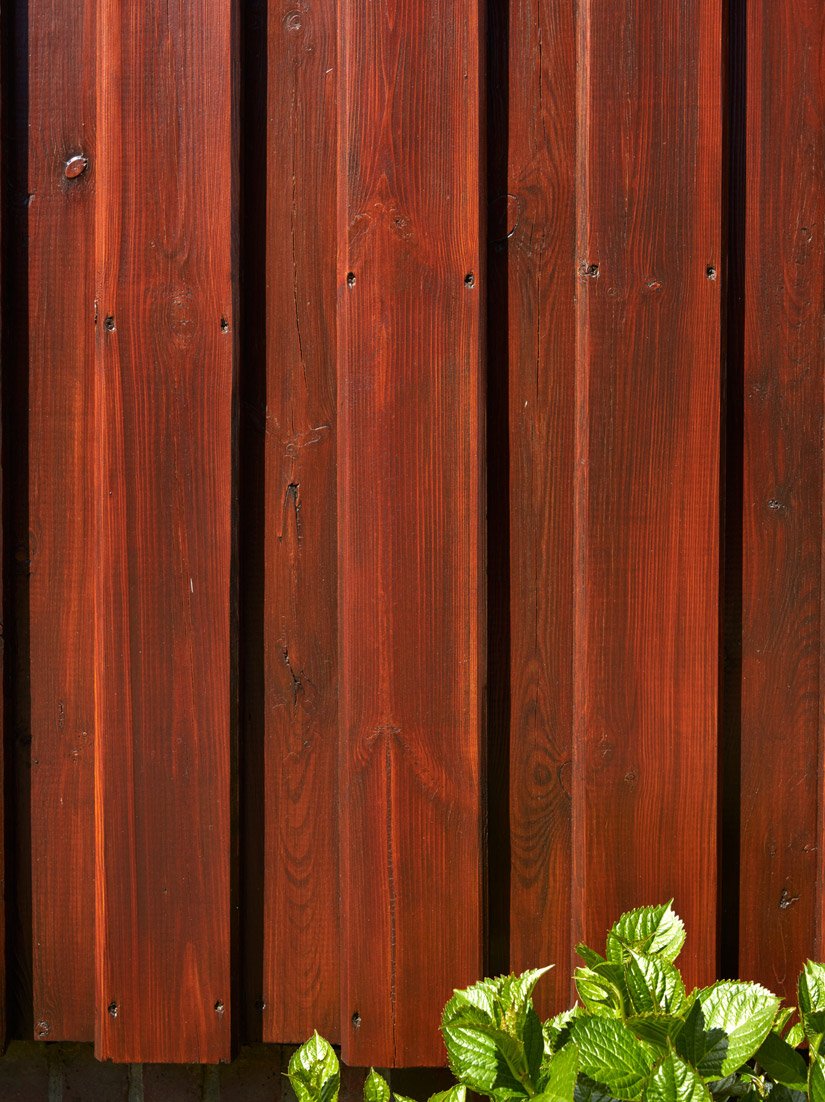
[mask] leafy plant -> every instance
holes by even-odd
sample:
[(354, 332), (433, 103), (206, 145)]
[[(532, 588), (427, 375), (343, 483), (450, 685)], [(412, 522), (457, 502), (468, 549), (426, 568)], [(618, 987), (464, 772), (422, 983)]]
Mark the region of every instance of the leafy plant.
[[(533, 1005), (533, 991), (548, 968), (481, 981), (455, 993), (444, 1009), (441, 1025), (450, 1067), (458, 1082), (454, 1088), (431, 1097), (430, 1102), (465, 1102), (467, 1089), (497, 1102), (674, 1102), (760, 1102), (771, 1095), (771, 1102), (825, 1102), (825, 965), (807, 961), (799, 980), (798, 1008), (782, 1007), (779, 998), (757, 983), (725, 980), (689, 993), (675, 962), (686, 938), (683, 924), (670, 903), (626, 912), (609, 930), (603, 955), (584, 945), (576, 946), (583, 963), (573, 974), (580, 1002), (542, 1024)], [(332, 1048), (316, 1034), (292, 1057), (288, 1073), (299, 1102), (337, 1102), (340, 1069)], [(392, 1091), (384, 1079), (372, 1068), (363, 1087), (366, 1102), (412, 1102)], [(807, 1055), (798, 1049), (806, 1041)]]

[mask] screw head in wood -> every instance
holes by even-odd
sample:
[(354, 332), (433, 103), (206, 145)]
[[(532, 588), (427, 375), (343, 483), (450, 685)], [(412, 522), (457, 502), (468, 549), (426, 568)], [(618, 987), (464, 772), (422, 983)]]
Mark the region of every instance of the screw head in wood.
[(86, 170), (88, 163), (87, 158), (81, 155), (73, 155), (65, 164), (64, 172), (66, 179), (76, 179)]

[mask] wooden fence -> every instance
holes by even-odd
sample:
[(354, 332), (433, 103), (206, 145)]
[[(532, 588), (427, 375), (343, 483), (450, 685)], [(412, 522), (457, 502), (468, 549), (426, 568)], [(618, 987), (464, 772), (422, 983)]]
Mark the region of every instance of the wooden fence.
[(297, 1042), (317, 1026), (353, 1065), (439, 1065), (438, 1013), (451, 990), (493, 970), (557, 963), (541, 994), (544, 1011), (568, 1004), (574, 942), (599, 939), (622, 908), (672, 897), (690, 932), (683, 963), (690, 984), (741, 971), (792, 998), (797, 966), (823, 946), (823, 468), (825, 249), (825, 9), (819, 0), (9, 0), (3, 7), (3, 423), (7, 1037), (95, 1042), (97, 1057), (123, 1062), (227, 1061), (238, 1041)]

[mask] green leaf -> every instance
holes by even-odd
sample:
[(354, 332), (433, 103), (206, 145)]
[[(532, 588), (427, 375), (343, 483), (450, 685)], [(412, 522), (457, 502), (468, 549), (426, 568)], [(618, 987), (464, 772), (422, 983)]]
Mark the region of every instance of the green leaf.
[[(794, 1090), (788, 1088), (782, 1084), (776, 1084), (770, 1092), (770, 1102), (808, 1102), (807, 1092)], [(757, 1096), (756, 1102), (762, 1102)]]
[(532, 1005), (532, 992), (546, 968), (526, 972), (519, 976), (507, 976), (484, 980), (464, 990), (456, 991), (445, 1008), (442, 1019), (442, 1031), (447, 1049), (450, 1068), (459, 1080), (471, 1089), (504, 1100), (533, 1093), (545, 1046), (541, 1024)]
[(603, 962), (594, 968), (589, 967), (577, 968), (574, 974), (577, 991), (584, 1005), (591, 1013), (612, 1016), (624, 1016), (624, 980), (621, 967), (611, 962)]
[(802, 1023), (798, 1022), (789, 1029), (785, 1039), (788, 1044), (795, 1049), (801, 1045), (805, 1036), (804, 1029)]
[(814, 1056), (810, 1063), (808, 1079), (808, 1093), (810, 1102), (825, 1102), (825, 1074), (822, 1061), (819, 1057)]
[(825, 1011), (825, 965), (809, 960), (803, 966), (798, 983), (798, 998), (800, 1013), (804, 1015), (816, 1012)]
[(463, 1083), (457, 1083), (452, 1087), (445, 1091), (439, 1091), (435, 1094), (431, 1094), (429, 1102), (466, 1102), (467, 1096), (467, 1089)]
[(582, 1072), (607, 1088), (613, 1097), (632, 1101), (641, 1097), (642, 1090), (653, 1065), (653, 1055), (650, 1049), (642, 1042), (620, 1021), (605, 1017), (576, 1017), (571, 1026), (572, 1037), (579, 1051), (579, 1067)]
[(436, 1093), (430, 1096), (428, 1102), (466, 1102), (466, 1087), (462, 1084), (457, 1084), (452, 1087), (444, 1091)]
[(804, 1091), (806, 1088), (807, 1072), (806, 1062), (798, 1052), (775, 1032), (770, 1032), (756, 1054), (756, 1060), (760, 1067), (774, 1080), (792, 1089)]
[(623, 914), (611, 929), (608, 935), (607, 958), (620, 963), (629, 950), (634, 950), (638, 953), (650, 957), (656, 957), (673, 964), (685, 941), (685, 932), (683, 922), (673, 910), (672, 899), (669, 903), (653, 907), (641, 907)]
[(667, 961), (653, 957), (645, 957), (631, 950), (626, 963), (625, 970), (626, 983), (632, 1004), (637, 1013), (663, 1012), (678, 1015), (685, 1005), (686, 997), (684, 985), (681, 975), (676, 967)]
[(802, 1020), (803, 1032), (808, 1039), (811, 1049), (817, 1053), (821, 1050), (823, 1035), (825, 1035), (825, 1011), (810, 1011), (801, 1014)]
[(626, 1019), (626, 1024), (638, 1038), (660, 1049), (666, 1050), (683, 1026), (683, 1020), (673, 1015), (661, 1013), (646, 1013), (631, 1016)]
[(403, 1095), (396, 1092), (392, 1092), (392, 1096), (393, 1102), (415, 1102), (417, 1101), (408, 1096)]
[(777, 1014), (774, 1022), (773, 1031), (782, 1034), (786, 1026), (790, 1020), (796, 1008), (794, 1007), (781, 1007)]
[(605, 958), (582, 942), (576, 945), (575, 951), (584, 961), (588, 967), (592, 968), (599, 964), (604, 963)]
[(719, 1079), (738, 1069), (755, 1055), (770, 1031), (779, 1005), (779, 999), (760, 985), (735, 981), (722, 981), (698, 992), (682, 1030), (675, 1039), (676, 1047), (681, 1056), (697, 1069), (704, 1078)]
[(582, 1074), (579, 1074), (574, 1092), (574, 1102), (617, 1102), (605, 1087)]
[(542, 1027), (544, 1040), (545, 1053), (554, 1053), (565, 1045), (570, 1040), (570, 1024), (579, 1012), (579, 1008), (575, 1007), (558, 1014), (551, 1019), (544, 1022)]
[(384, 1078), (373, 1068), (371, 1068), (364, 1084), (363, 1092), (364, 1102), (390, 1102), (390, 1089), (388, 1084)]
[(315, 1032), (312, 1037), (296, 1050), (291, 1057), (288, 1068), (288, 1076), (294, 1092), (299, 1102), (337, 1102), (340, 1083), (340, 1069), (338, 1060), (332, 1047), (325, 1039)]
[(578, 1070), (579, 1054), (574, 1043), (569, 1043), (560, 1050), (543, 1070), (541, 1092), (533, 1102), (573, 1102)]
[(696, 1071), (671, 1051), (655, 1069), (645, 1091), (645, 1102), (710, 1102), (710, 1095), (702, 1080)]

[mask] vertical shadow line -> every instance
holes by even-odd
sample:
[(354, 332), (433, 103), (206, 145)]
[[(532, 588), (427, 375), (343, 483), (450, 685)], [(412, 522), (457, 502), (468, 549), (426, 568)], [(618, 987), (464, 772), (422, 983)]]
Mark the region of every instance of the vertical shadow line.
[(510, 968), (510, 888), (511, 866), (510, 816), (511, 641), (510, 636), (510, 538), (509, 333), (507, 207), (509, 164), (509, 48), (510, 0), (489, 0), (487, 10), (487, 136), (486, 149), (488, 289), (486, 326), (487, 372), (486, 441), (487, 469), (487, 638), (488, 642), (487, 791), (488, 855), (487, 974), (507, 973)]
[(238, 621), (239, 749), (240, 1035), (243, 1042), (261, 1042), (264, 993), (263, 958), (264, 930), (264, 833), (265, 811), (264, 759), (264, 580), (265, 546), (264, 468), (266, 429), (266, 293), (267, 35), (268, 17), (266, 0), (248, 0), (240, 5), (240, 177), (239, 208), (239, 377), (240, 417), (238, 447)]
[(6, 962), (7, 1038), (33, 1035), (32, 1002), (30, 764), (31, 728), (29, 652), (29, 585), (31, 548), (29, 535), (28, 312), (28, 118), (29, 114), (28, 29), (28, 0), (2, 5), (2, 189), (2, 270), (0, 281), (2, 320), (0, 351), (2, 358), (3, 631), (4, 649), (3, 685)]
[(724, 169), (722, 199), (723, 221), (723, 287), (721, 367), (722, 401), (721, 405), (720, 566), (720, 643), (718, 773), (719, 852), (718, 869), (719, 975), (736, 978), (739, 963), (741, 740), (743, 596), (742, 583), (743, 554), (744, 382), (746, 159), (747, 0), (726, 0), (723, 35), (723, 137)]

